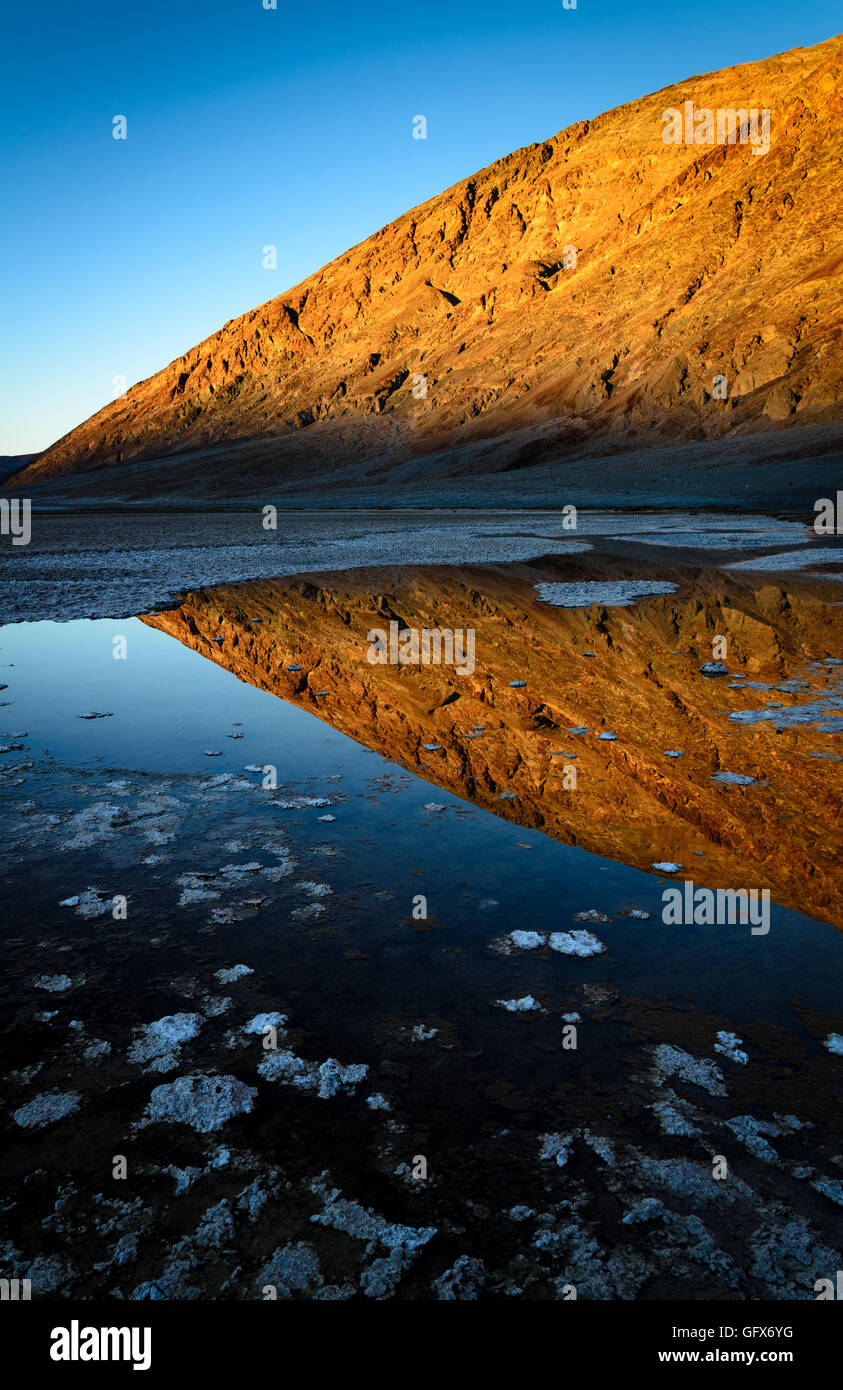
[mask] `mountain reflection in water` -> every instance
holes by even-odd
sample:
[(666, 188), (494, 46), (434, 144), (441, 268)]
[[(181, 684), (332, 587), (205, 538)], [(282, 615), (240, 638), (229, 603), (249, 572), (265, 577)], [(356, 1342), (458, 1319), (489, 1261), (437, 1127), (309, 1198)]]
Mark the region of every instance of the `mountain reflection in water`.
[[(640, 869), (665, 861), (681, 865), (681, 875), (712, 887), (768, 888), (775, 902), (843, 927), (839, 824), (843, 782), (839, 753), (843, 692), (837, 660), (843, 646), (843, 606), (823, 601), (810, 583), (682, 569), (671, 576), (677, 591), (621, 607), (555, 608), (540, 600), (534, 584), (548, 572), (520, 566), (477, 569), (435, 567), (359, 571), (269, 580), (190, 593), (177, 608), (144, 619), (240, 678), (314, 713), (342, 732), (429, 781), (509, 820)], [(447, 665), (372, 664), (368, 659), (371, 629), (388, 631), (391, 622), (403, 629), (474, 629), (474, 671)], [(728, 676), (705, 675), (699, 668), (723, 652)]]

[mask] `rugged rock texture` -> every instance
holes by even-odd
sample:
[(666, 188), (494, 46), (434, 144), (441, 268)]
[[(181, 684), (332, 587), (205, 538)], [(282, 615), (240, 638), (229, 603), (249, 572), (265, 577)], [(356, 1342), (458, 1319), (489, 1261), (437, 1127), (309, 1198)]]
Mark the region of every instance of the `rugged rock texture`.
[[(843, 655), (843, 611), (798, 581), (733, 580), (689, 568), (673, 572), (678, 592), (619, 608), (556, 609), (539, 602), (526, 566), (493, 570), (376, 570), (265, 581), (189, 594), (179, 608), (144, 619), (247, 681), (308, 709), (368, 747), (495, 814), (648, 872), (655, 861), (680, 862), (683, 876), (710, 887), (768, 887), (774, 900), (843, 927), (839, 831), (843, 792), (838, 736), (817, 731), (824, 718), (780, 730), (776, 721), (738, 724), (729, 712), (807, 704), (836, 686), (838, 666), (804, 669), (805, 690), (780, 689), (781, 683), (816, 659)], [(474, 628), (477, 669), (464, 675), (445, 665), (409, 666), (369, 664), (367, 632), (395, 620), (404, 627)], [(717, 635), (725, 638), (728, 668), (773, 688), (742, 691), (700, 673)], [(555, 565), (565, 579), (620, 578), (622, 566), (582, 557)], [(750, 786), (711, 780), (723, 772), (756, 779)], [(843, 697), (824, 706), (828, 716), (843, 711)], [(566, 786), (565, 767), (576, 768), (576, 788)], [(603, 731), (617, 734), (616, 742), (597, 738)]]
[[(817, 428), (839, 419), (843, 361), (840, 350), (843, 178), (835, 136), (841, 113), (839, 77), (843, 38), (695, 78), (566, 129), (551, 140), (516, 152), (401, 217), (293, 289), (234, 321), (57, 442), (21, 476), (28, 482), (193, 450), (208, 451), (178, 465), (195, 485), (238, 445), (237, 468), (250, 466), (249, 441), (277, 476), (324, 475), (365, 459), (373, 482), (406, 459), (439, 453), (434, 471), (486, 473), (587, 454), (595, 437), (618, 448), (802, 425)], [(689, 100), (698, 108), (770, 108), (770, 152), (756, 155), (749, 144), (665, 145), (662, 113)], [(713, 396), (715, 374), (727, 377), (728, 399)]]

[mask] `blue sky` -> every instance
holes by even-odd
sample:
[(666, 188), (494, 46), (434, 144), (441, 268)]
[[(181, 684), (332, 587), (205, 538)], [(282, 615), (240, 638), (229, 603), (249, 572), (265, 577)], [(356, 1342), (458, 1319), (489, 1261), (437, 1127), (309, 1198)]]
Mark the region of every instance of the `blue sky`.
[[(0, 106), (0, 229), (2, 344), (0, 351), (0, 454), (41, 450), (114, 396), (116, 376), (131, 383), (149, 376), (228, 320), (285, 290), (402, 212), (517, 147), (545, 138), (567, 125), (691, 75), (823, 40), (839, 30), (839, 7), (824, 0), (756, 7), (718, 0), (695, 6), (659, 1), (577, 0), (577, 9), (472, 0), (304, 4), (277, 0), (277, 10), (264, 10), (261, 0), (85, 0), (71, 6), (48, 0), (6, 12)], [(412, 118), (422, 113), (428, 120), (428, 140), (412, 139)], [(267, 243), (277, 246), (277, 270), (263, 269), (261, 251)], [(112, 139), (113, 116), (127, 116), (128, 139)]]

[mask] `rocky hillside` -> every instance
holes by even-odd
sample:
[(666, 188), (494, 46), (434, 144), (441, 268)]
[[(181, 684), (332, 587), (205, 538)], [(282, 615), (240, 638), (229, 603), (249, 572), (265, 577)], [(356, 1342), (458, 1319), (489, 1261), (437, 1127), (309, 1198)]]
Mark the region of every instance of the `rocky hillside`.
[[(505, 469), (580, 455), (595, 439), (625, 448), (803, 425), (818, 427), (840, 418), (843, 239), (843, 175), (835, 133), (841, 118), (839, 79), (843, 37), (757, 62), (697, 77), (571, 127), (545, 142), (516, 152), (402, 216), (291, 290), (240, 317), (58, 441), (21, 476), (33, 481), (196, 450), (195, 485), (212, 459), (235, 448), (248, 468), (248, 440), (279, 479), (301, 472), (326, 473), (366, 459), (371, 477), (413, 458), (445, 452), (450, 473)], [(690, 100), (696, 109), (770, 109), (770, 150), (755, 153), (750, 143), (665, 144), (663, 113)]]

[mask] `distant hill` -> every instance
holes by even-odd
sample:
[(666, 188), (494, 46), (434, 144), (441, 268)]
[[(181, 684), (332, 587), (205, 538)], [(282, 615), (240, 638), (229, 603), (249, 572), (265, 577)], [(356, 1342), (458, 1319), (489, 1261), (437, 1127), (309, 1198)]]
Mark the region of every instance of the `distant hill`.
[(39, 453), (29, 453), (18, 455), (0, 456), (0, 482), (22, 470), (26, 465), (39, 457)]

